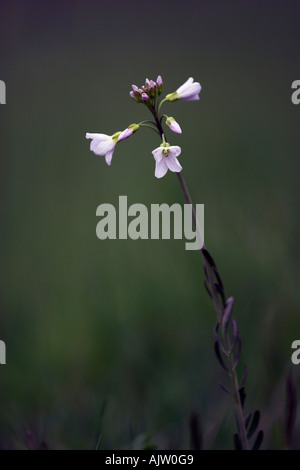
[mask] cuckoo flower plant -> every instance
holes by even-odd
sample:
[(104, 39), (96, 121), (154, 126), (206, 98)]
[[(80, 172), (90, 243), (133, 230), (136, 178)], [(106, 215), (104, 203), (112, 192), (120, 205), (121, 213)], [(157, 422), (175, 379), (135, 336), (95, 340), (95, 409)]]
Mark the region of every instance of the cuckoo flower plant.
[[(174, 118), (161, 113), (163, 103), (171, 103), (178, 100), (185, 101), (198, 101), (201, 85), (191, 77), (173, 93), (169, 93), (161, 101), (161, 95), (163, 91), (163, 81), (160, 74), (155, 81), (147, 78), (143, 86), (132, 85), (130, 96), (134, 101), (145, 106), (151, 115), (151, 119), (146, 120), (136, 124), (131, 124), (121, 132), (117, 132), (110, 136), (103, 134), (95, 134), (87, 133), (85, 137), (92, 140), (90, 149), (97, 155), (105, 156), (106, 162), (110, 166), (115, 148), (117, 144), (133, 135), (139, 129), (144, 127), (152, 130), (160, 137), (160, 144), (152, 152), (155, 162), (155, 177), (160, 179), (166, 175), (168, 171), (176, 174), (185, 200), (192, 209), (192, 217), (194, 229), (199, 230), (196, 212), (185, 181), (182, 174), (182, 167), (178, 160), (182, 149), (177, 145), (171, 145), (168, 141), (162, 122), (164, 117), (166, 124), (173, 133), (182, 134), (181, 128)], [(220, 383), (221, 388), (233, 396), (237, 423), (237, 432), (234, 437), (235, 447), (239, 449), (259, 448), (262, 441), (263, 434), (261, 430), (256, 434), (260, 415), (258, 411), (253, 414), (244, 415), (246, 368), (244, 370), (243, 377), (239, 380), (237, 370), (241, 354), (241, 338), (237, 323), (232, 314), (234, 301), (232, 297), (226, 299), (223, 282), (211, 255), (203, 244), (200, 249), (202, 257), (206, 279), (204, 283), (207, 291), (212, 299), (217, 319), (216, 327), (214, 331), (215, 341), (215, 354), (218, 361), (230, 378), (230, 387)], [(250, 439), (254, 436), (255, 440), (251, 445)]]

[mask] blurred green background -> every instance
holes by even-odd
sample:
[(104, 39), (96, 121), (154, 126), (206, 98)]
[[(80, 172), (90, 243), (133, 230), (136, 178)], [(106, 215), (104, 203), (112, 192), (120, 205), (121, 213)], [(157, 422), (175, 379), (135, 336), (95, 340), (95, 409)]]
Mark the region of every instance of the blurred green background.
[[(282, 447), (281, 425), (285, 407), (285, 379), (290, 368), (298, 384), (300, 366), (291, 366), (291, 342), (299, 337), (299, 110), (291, 101), (291, 83), (299, 78), (300, 10), (298, 1), (122, 1), (1, 1), (0, 28), (0, 79), (6, 82), (8, 103), (0, 108), (1, 136), (1, 302), (0, 339), (6, 341), (7, 365), (0, 367), (0, 439), (2, 448), (27, 447), (26, 432), (31, 432), (37, 445), (44, 439), (50, 448), (94, 448), (100, 433), (102, 449), (144, 446), (144, 440), (161, 449), (190, 448), (189, 417), (193, 411), (200, 417), (204, 448), (231, 448), (235, 425), (232, 399), (218, 388), (218, 380), (226, 380), (213, 352), (213, 329), (216, 321), (213, 306), (203, 288), (203, 267), (199, 253), (185, 250), (183, 240), (100, 241), (95, 235), (97, 205), (106, 202), (117, 205), (119, 195), (128, 195), (128, 203), (184, 203), (176, 177), (170, 173), (161, 180), (154, 179), (154, 162), (151, 151), (160, 144), (157, 136), (146, 128), (116, 148), (111, 167), (90, 151), (85, 132), (112, 133), (149, 117), (146, 108), (129, 99), (131, 84), (143, 85), (146, 76), (153, 79), (162, 74), (165, 94), (176, 90), (190, 75), (202, 84), (200, 102), (176, 102), (165, 106), (165, 112), (177, 119), (183, 130), (182, 136), (168, 134), (172, 143), (182, 147), (181, 163), (194, 202), (205, 204), (205, 243), (215, 259), (225, 284), (226, 296), (235, 296), (235, 312), (243, 342), (242, 362), (248, 363), (246, 411), (261, 408), (266, 448)], [(293, 447), (300, 447), (300, 418), (298, 413)]]

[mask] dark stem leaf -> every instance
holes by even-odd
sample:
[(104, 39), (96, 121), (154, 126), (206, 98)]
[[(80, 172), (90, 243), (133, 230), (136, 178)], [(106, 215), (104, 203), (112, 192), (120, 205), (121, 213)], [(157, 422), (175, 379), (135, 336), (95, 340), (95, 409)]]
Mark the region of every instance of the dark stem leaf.
[(219, 336), (218, 333), (219, 325), (220, 327), (219, 323), (217, 323), (214, 329), (214, 337), (216, 342), (218, 343), (220, 349), (228, 358), (228, 353), (224, 346), (223, 345)]
[(204, 280), (204, 286), (208, 294), (211, 298), (213, 298), (212, 295), (212, 294), (209, 288), (206, 280)]
[(231, 321), (232, 331), (232, 336), (231, 340), (232, 346), (231, 345), (232, 349), (233, 349), (238, 338), (239, 334), (239, 332), (236, 320), (232, 317)]
[(216, 268), (215, 262), (214, 261), (212, 257), (208, 251), (204, 248), (201, 249), (203, 250), (201, 250), (205, 258), (208, 262), (212, 268)]
[(232, 313), (234, 301), (234, 299), (233, 297), (229, 297), (231, 298), (227, 299), (226, 304), (224, 310), (222, 321), (222, 326), (225, 337), (226, 336), (228, 335), (228, 328), (230, 321)]
[(239, 389), (239, 393), (242, 407), (243, 408), (245, 403), (246, 397), (245, 389), (246, 388), (242, 387)]
[(247, 366), (245, 363), (244, 366), (243, 373), (240, 385), (241, 388), (245, 383), (247, 377), (248, 369), (247, 371)]
[(258, 432), (258, 434), (254, 444), (252, 448), (252, 450), (259, 450), (261, 446), (263, 439), (264, 434), (262, 430)]
[(219, 344), (216, 340), (215, 344), (215, 348), (214, 346), (216, 356), (220, 364), (225, 370), (228, 374), (229, 371), (225, 364), (221, 355), (220, 350)]
[(245, 418), (245, 428), (247, 429), (249, 425), (252, 415), (252, 413), (248, 413), (246, 417)]
[(223, 293), (224, 293), (224, 290), (223, 283), (220, 276), (218, 271), (216, 267), (214, 269), (215, 276), (220, 287)]
[(233, 395), (233, 394), (223, 383), (219, 381), (218, 383), (221, 389), (227, 393)]
[(219, 284), (215, 282), (215, 284), (214, 282), (217, 291), (221, 298), (223, 306), (225, 307), (226, 303), (224, 293), (222, 289)]
[(242, 344), (240, 336), (238, 334), (237, 345), (237, 349), (235, 354), (235, 358), (233, 366), (234, 371), (235, 370), (238, 364), (240, 358), (242, 346)]
[(252, 437), (256, 430), (258, 426), (260, 419), (260, 414), (259, 410), (256, 410), (253, 416), (252, 421), (250, 425), (249, 430), (247, 436), (248, 440), (249, 439)]
[(242, 450), (242, 446), (240, 438), (238, 434), (239, 433), (235, 433), (233, 436), (233, 438), (235, 450)]

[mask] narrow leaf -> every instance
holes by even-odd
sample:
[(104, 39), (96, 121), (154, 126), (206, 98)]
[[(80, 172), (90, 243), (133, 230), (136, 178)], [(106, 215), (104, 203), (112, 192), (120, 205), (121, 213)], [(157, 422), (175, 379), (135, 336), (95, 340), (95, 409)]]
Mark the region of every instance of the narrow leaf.
[(202, 253), (210, 265), (211, 267), (215, 268), (216, 266), (214, 261), (212, 257), (208, 251), (204, 248), (201, 249)]
[(242, 450), (242, 446), (240, 438), (238, 434), (236, 432), (233, 437), (234, 444), (235, 450)]
[(247, 436), (249, 440), (252, 437), (256, 430), (258, 426), (260, 419), (260, 414), (259, 410), (256, 410), (253, 416), (251, 424), (249, 428), (249, 429)]
[(211, 298), (213, 298), (212, 295), (212, 294), (209, 288), (206, 280), (204, 280), (204, 286), (208, 294)]
[(242, 387), (239, 389), (239, 393), (242, 407), (243, 408), (245, 403), (246, 397), (246, 395), (244, 387)]
[(238, 364), (240, 358), (242, 346), (241, 338), (238, 334), (237, 345), (237, 349), (235, 355), (235, 361), (234, 359), (233, 369), (235, 370)]
[(227, 299), (225, 309), (224, 307), (224, 312), (222, 321), (222, 325), (224, 333), (227, 337), (229, 323), (231, 318), (233, 307), (234, 302), (234, 298), (233, 297), (229, 297), (231, 298)]
[(220, 352), (219, 344), (216, 340), (215, 345), (215, 353), (218, 360), (220, 364), (225, 370), (226, 372), (230, 372), (229, 371), (224, 362)]
[(218, 343), (219, 347), (226, 356), (228, 357), (228, 352), (223, 345), (220, 338), (219, 339), (218, 331), (219, 327), (219, 323), (217, 323), (214, 329), (214, 337), (216, 342)]
[(240, 385), (241, 388), (245, 383), (247, 376), (248, 371), (247, 368), (246, 364), (244, 364), (244, 368), (242, 377)]
[(263, 436), (264, 436), (262, 429), (258, 434), (254, 444), (252, 448), (252, 450), (259, 450), (263, 440)]
[(247, 429), (249, 425), (252, 415), (252, 413), (248, 413), (246, 417), (245, 418), (245, 422), (244, 420), (245, 424), (245, 428)]
[(215, 282), (215, 284), (214, 282), (216, 288), (218, 292), (221, 297), (222, 303), (224, 307), (226, 303), (224, 293), (222, 289), (219, 284)]
[(233, 395), (233, 394), (223, 383), (219, 381), (218, 384), (222, 390), (229, 394)]
[(218, 271), (216, 267), (215, 266), (214, 271), (215, 275), (218, 283), (223, 293), (224, 293), (224, 290), (223, 283), (220, 276)]

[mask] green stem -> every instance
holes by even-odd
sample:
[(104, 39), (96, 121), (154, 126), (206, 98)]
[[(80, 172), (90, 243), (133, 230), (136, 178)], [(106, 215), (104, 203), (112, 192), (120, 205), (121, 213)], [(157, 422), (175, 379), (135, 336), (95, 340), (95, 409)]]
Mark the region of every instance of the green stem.
[(165, 97), (160, 103), (158, 107), (158, 111), (157, 112), (158, 116), (160, 116), (160, 111), (161, 107), (164, 102), (168, 101)]
[(140, 123), (139, 126), (141, 127), (145, 127), (149, 128), (153, 130), (160, 135), (159, 130), (158, 132), (157, 128), (147, 124)]
[[(242, 449), (245, 450), (249, 450), (242, 406), (240, 398), (238, 379), (236, 371), (234, 367), (234, 361), (231, 351), (228, 355), (229, 368), (236, 411), (238, 426), (241, 439)], [(204, 243), (200, 250), (206, 270), (213, 300), (214, 306), (218, 321), (221, 325), (223, 317), (223, 310), (215, 283), (215, 274), (211, 266), (203, 253), (203, 249), (205, 249)], [(184, 178), (181, 172), (177, 172), (177, 177), (186, 202), (189, 204), (192, 210), (192, 218), (194, 230), (197, 232), (197, 228), (201, 234), (194, 205)], [(153, 114), (157, 126), (158, 132), (163, 142), (166, 142), (164, 131), (159, 116), (160, 106), (166, 99), (161, 102), (157, 112), (153, 106), (150, 108)], [(230, 351), (229, 344), (225, 343), (228, 351)]]

